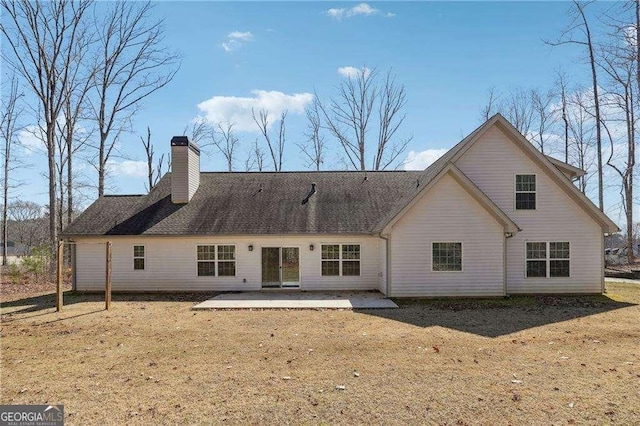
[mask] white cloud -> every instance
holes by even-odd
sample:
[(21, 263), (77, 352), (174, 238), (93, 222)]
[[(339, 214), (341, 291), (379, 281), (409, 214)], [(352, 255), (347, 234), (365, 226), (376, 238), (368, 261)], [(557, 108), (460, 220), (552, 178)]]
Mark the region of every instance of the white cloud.
[(224, 52), (230, 52), (238, 49), (244, 45), (244, 44), (253, 40), (253, 33), (246, 31), (248, 32), (233, 31), (226, 36), (225, 41), (221, 43), (221, 47), (226, 51)]
[(213, 123), (226, 122), (234, 123), (236, 131), (257, 132), (258, 128), (252, 118), (252, 109), (256, 111), (265, 110), (269, 112), (271, 123), (277, 120), (282, 112), (287, 111), (294, 114), (303, 114), (306, 106), (313, 100), (313, 93), (295, 93), (291, 95), (277, 91), (252, 90), (253, 97), (215, 96), (197, 105), (207, 120)]
[(325, 14), (333, 19), (340, 20), (344, 18), (349, 18), (355, 16), (372, 16), (377, 15), (390, 18), (395, 16), (395, 13), (389, 12), (383, 12), (373, 7), (366, 3), (361, 3), (357, 5), (349, 8), (331, 8), (325, 11)]
[(361, 74), (363, 70), (366, 78), (370, 75), (371, 71), (370, 69), (366, 67), (358, 68), (350, 66), (346, 66), (344, 67), (339, 67), (337, 70), (338, 73), (343, 76), (349, 78), (354, 78)]
[(113, 160), (109, 160), (107, 163), (107, 171), (109, 175), (125, 177), (143, 178), (147, 176), (148, 172), (147, 163), (144, 161), (124, 160), (120, 162), (117, 162)]
[(434, 162), (449, 150), (447, 149), (429, 149), (422, 151), (418, 152), (414, 151), (410, 151), (407, 156), (403, 164), (405, 170), (423, 170)]

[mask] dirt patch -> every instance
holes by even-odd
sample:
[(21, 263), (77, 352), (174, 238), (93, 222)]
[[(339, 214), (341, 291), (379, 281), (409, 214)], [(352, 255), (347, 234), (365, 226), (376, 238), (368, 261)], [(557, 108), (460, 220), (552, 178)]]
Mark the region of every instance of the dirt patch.
[(635, 424), (640, 416), (640, 286), (612, 284), (606, 296), (438, 301), (403, 301), (401, 309), (358, 311), (190, 311), (191, 305), (206, 298), (202, 295), (155, 295), (115, 296), (112, 311), (104, 311), (102, 295), (66, 294), (64, 312), (54, 313), (52, 294), (3, 297), (1, 330), (2, 370), (1, 403), (65, 403), (66, 424), (236, 423), (515, 424)]

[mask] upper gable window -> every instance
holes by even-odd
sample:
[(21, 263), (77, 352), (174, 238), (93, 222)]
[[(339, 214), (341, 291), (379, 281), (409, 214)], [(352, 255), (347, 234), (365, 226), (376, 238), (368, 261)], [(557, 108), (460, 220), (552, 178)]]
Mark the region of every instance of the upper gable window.
[(516, 210), (536, 210), (536, 174), (517, 174), (515, 184), (515, 206)]

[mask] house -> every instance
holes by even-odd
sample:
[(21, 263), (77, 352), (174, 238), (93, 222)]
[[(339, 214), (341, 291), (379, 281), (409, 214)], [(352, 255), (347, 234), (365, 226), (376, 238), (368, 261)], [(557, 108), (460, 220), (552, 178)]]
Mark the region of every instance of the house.
[(604, 277), (604, 234), (618, 231), (618, 227), (571, 183), (583, 171), (542, 154), (503, 117), (496, 114), (424, 171), (230, 172), (200, 173), (198, 147), (183, 136), (171, 139), (172, 168), (147, 195), (105, 196), (98, 199), (65, 230), (65, 237), (75, 243), (74, 279), (77, 290), (96, 291), (104, 289), (106, 240), (112, 242), (112, 283), (115, 291), (236, 291), (270, 289), (328, 290), (377, 290), (392, 297), (493, 296), (528, 293), (602, 293)]
[[(7, 264), (10, 265), (14, 264), (16, 265), (20, 265), (25, 256), (29, 255), (30, 251), (26, 245), (12, 241), (7, 241)], [(0, 240), (0, 258), (2, 258), (4, 254), (4, 243)]]

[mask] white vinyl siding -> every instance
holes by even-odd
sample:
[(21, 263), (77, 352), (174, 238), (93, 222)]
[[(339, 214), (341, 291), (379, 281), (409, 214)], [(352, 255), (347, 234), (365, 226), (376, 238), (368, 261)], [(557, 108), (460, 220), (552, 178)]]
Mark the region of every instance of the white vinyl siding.
[[(81, 291), (103, 291), (105, 282), (105, 242), (109, 240), (113, 242), (112, 267), (113, 291), (237, 291), (260, 290), (262, 286), (261, 257), (262, 247), (300, 247), (300, 290), (374, 290), (379, 288), (379, 270), (378, 266), (379, 244), (380, 238), (368, 236), (347, 236), (309, 235), (305, 236), (235, 236), (213, 237), (130, 237), (78, 238), (76, 263), (77, 267), (77, 289)], [(321, 276), (321, 244), (341, 244), (347, 242), (360, 245), (360, 276), (325, 277)], [(236, 275), (231, 277), (219, 276), (197, 277), (197, 245), (235, 245)], [(135, 244), (145, 244), (147, 255), (144, 275), (132, 270), (131, 247)], [(253, 251), (249, 251), (249, 245), (253, 245)], [(313, 243), (315, 250), (308, 249)]]
[[(507, 240), (507, 293), (600, 293), (602, 288), (602, 278), (603, 256), (601, 249), (603, 234), (602, 228), (534, 161), (502, 132), (495, 126), (486, 132), (455, 164), (464, 173), (508, 215), (523, 229)], [(552, 280), (545, 278), (526, 278), (526, 241), (571, 241), (571, 276)], [(537, 194), (536, 211), (523, 211), (515, 209), (514, 198), (514, 174), (526, 173), (535, 174)]]
[[(391, 296), (400, 297), (484, 296), (499, 296), (503, 294), (503, 270), (504, 228), (462, 187), (450, 175), (446, 175), (423, 196), (393, 227), (391, 233)], [(464, 268), (462, 272), (446, 273), (431, 270), (432, 242), (461, 242), (464, 248)]]

